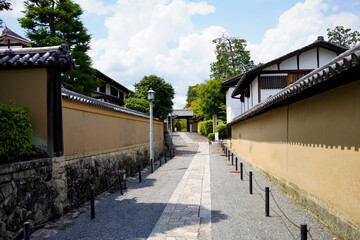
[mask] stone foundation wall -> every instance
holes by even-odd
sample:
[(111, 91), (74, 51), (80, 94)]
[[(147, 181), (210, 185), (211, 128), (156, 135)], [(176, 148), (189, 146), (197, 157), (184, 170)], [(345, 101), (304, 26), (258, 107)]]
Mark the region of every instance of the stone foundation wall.
[[(126, 171), (127, 176), (131, 176), (138, 171), (138, 163), (143, 168), (149, 164), (149, 144), (130, 146), (130, 147), (70, 156), (48, 159), (42, 159), (25, 162), (3, 165), (0, 168), (0, 239), (11, 239), (18, 235), (21, 235), (24, 221), (29, 221), (32, 227), (40, 226), (50, 220), (58, 217), (89, 200), (90, 187), (94, 186), (96, 194), (108, 189), (110, 185), (116, 179), (118, 171)], [(156, 159), (163, 153), (163, 141), (154, 142), (154, 155)]]

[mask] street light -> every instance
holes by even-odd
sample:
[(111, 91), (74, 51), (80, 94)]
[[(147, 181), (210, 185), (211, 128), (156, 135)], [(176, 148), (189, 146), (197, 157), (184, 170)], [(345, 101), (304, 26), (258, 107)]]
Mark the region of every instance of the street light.
[(148, 99), (150, 102), (150, 157), (151, 173), (155, 172), (154, 171), (154, 158), (153, 141), (153, 106), (152, 102), (155, 98), (155, 91), (153, 91), (150, 87), (150, 89), (148, 92)]

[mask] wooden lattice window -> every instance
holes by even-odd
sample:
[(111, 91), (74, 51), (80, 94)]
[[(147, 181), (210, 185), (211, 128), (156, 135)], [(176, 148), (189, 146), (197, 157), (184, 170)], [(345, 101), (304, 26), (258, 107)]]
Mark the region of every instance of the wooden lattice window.
[(288, 76), (286, 75), (272, 75), (274, 76), (269, 75), (267, 76), (260, 76), (260, 89), (280, 89), (285, 88), (288, 84)]

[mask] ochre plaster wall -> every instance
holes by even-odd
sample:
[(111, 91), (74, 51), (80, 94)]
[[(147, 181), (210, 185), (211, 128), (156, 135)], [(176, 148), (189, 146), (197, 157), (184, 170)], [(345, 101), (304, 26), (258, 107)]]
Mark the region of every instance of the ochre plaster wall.
[(47, 72), (46, 68), (41, 68), (39, 69), (26, 69), (4, 70), (0, 71), (0, 103), (7, 104), (12, 99), (16, 100), (14, 106), (29, 106), (31, 113), (30, 117), (33, 128), (33, 134), (31, 140), (34, 145), (38, 145), (47, 146)]
[[(360, 119), (360, 80), (289, 105), (274, 109), (255, 117), (236, 124), (232, 126), (232, 147), (236, 152), (240, 156), (256, 167), (294, 189), (299, 193), (314, 202), (334, 216), (359, 230), (360, 226), (360, 131), (359, 123)], [(326, 223), (334, 230), (338, 226), (331, 226), (331, 222)], [(330, 219), (321, 219), (326, 222)]]
[[(64, 154), (69, 155), (87, 153), (121, 148), (136, 145), (140, 145), (149, 143), (149, 131), (150, 133), (149, 119), (139, 117), (122, 113), (114, 112), (87, 105), (66, 100), (63, 100), (63, 118), (64, 140)], [(154, 147), (162, 147), (163, 135), (163, 123), (160, 121), (154, 121), (153, 131)]]

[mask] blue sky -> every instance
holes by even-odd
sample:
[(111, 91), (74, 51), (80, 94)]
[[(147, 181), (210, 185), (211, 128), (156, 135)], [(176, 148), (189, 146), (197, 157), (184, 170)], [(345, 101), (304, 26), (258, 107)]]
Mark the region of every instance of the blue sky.
[[(254, 61), (264, 63), (312, 42), (320, 35), (326, 36), (326, 29), (341, 25), (356, 30), (360, 30), (360, 0), (248, 0), (244, 1), (236, 0), (134, 0), (75, 0), (84, 10), (83, 21), (93, 38), (91, 42), (92, 49), (89, 53), (92, 58), (94, 67), (100, 70), (125, 86), (132, 89), (133, 84), (140, 81), (143, 76), (153, 74), (163, 78), (174, 86), (176, 94), (174, 108), (182, 108), (185, 104), (186, 94), (188, 87), (200, 83), (209, 78), (210, 63), (215, 61), (214, 46), (211, 40), (224, 34), (245, 39)], [(25, 36), (16, 19), (22, 16), (23, 0), (12, 0), (13, 12), (1, 12), (1, 17), (6, 23), (9, 28), (21, 35)]]

